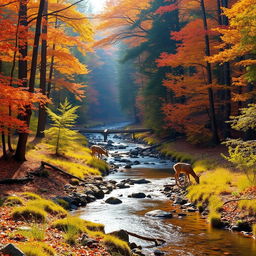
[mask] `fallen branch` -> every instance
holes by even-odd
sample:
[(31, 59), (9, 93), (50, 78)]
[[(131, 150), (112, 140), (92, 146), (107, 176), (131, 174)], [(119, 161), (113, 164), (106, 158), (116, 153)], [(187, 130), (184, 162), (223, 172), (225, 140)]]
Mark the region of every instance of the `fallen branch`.
[(232, 199), (225, 202), (222, 204), (224, 205), (228, 203), (233, 202), (245, 200), (255, 200), (256, 198), (241, 198), (237, 199)]
[(37, 171), (40, 171), (45, 168), (45, 166), (51, 167), (53, 169), (65, 175), (71, 177), (69, 178), (74, 178), (80, 180), (80, 181), (84, 182), (86, 181), (82, 179), (69, 173), (68, 173), (65, 171), (49, 163), (42, 161), (41, 160), (41, 165)]
[(33, 178), (29, 177), (27, 178), (11, 179), (12, 178), (0, 180), (0, 184), (21, 184), (26, 183), (33, 180)]
[(155, 242), (155, 245), (158, 246), (163, 244), (167, 242), (166, 241), (160, 238), (154, 238), (146, 237), (130, 232), (126, 230), (125, 231), (127, 234), (146, 241), (151, 241)]

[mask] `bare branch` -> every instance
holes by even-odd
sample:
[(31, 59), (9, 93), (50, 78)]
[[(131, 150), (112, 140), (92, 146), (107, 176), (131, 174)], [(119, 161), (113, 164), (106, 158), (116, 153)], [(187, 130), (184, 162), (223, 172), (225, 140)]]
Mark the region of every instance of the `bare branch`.
[[(68, 6), (58, 10), (54, 11), (51, 12), (43, 15), (41, 16), (46, 16), (53, 15), (57, 13), (61, 12), (68, 9), (77, 4), (85, 0), (80, 0)], [(37, 16), (28, 21), (28, 24), (37, 19)], [(33, 14), (28, 17), (29, 18), (33, 16), (37, 14)]]

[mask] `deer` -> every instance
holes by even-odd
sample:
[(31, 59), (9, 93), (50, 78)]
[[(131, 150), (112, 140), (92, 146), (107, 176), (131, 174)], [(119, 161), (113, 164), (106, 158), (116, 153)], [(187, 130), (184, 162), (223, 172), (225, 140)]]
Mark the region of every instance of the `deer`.
[(198, 184), (199, 184), (199, 176), (194, 171), (191, 165), (191, 164), (186, 163), (182, 163), (180, 162), (175, 164), (174, 163), (173, 168), (175, 172), (175, 174), (174, 176), (176, 181), (176, 185), (181, 186), (181, 184), (178, 184), (180, 173), (184, 173), (186, 175), (187, 179), (191, 185), (190, 176), (190, 175), (193, 176), (193, 177)]
[(98, 158), (102, 158), (102, 155), (104, 155), (108, 157), (108, 151), (102, 147), (101, 147), (97, 145), (92, 145), (90, 148), (92, 152), (93, 157), (94, 156), (98, 156)]

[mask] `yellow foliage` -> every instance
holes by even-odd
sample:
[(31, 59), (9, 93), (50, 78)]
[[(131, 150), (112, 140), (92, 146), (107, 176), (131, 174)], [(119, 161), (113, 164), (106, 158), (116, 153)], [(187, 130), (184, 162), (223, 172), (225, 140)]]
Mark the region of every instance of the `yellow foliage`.
[(16, 205), (24, 205), (24, 200), (23, 202), (22, 198), (15, 196), (10, 196), (4, 201), (5, 205), (11, 206)]
[(239, 201), (238, 206), (240, 207), (238, 208), (244, 209), (248, 211), (252, 214), (255, 214), (256, 212), (256, 199), (251, 199), (253, 200), (243, 200)]
[(38, 195), (34, 193), (30, 192), (24, 192), (20, 194), (26, 199), (33, 200), (39, 199), (38, 200), (42, 199), (43, 198)]
[(39, 242), (28, 242), (20, 244), (17, 246), (24, 252), (26, 256), (52, 256), (56, 255), (56, 253), (54, 249), (50, 246), (45, 243)]
[(47, 217), (47, 215), (46, 211), (43, 210), (38, 208), (37, 206), (20, 206), (22, 207), (17, 207), (13, 209), (12, 215), (14, 219), (24, 220), (27, 221), (32, 221), (30, 220), (37, 222), (45, 222)]
[(43, 199), (37, 199), (35, 200), (34, 200), (27, 202), (27, 206), (38, 207), (36, 208), (41, 209), (51, 214), (62, 214), (60, 215), (65, 216), (67, 215), (67, 211), (62, 207), (60, 205), (56, 204), (53, 202), (49, 200)]
[(121, 254), (119, 255), (127, 256), (131, 255), (131, 252), (129, 247), (127, 243), (128, 242), (123, 241), (116, 237), (111, 235), (105, 235), (102, 241), (106, 246), (108, 246), (111, 252), (116, 252)]

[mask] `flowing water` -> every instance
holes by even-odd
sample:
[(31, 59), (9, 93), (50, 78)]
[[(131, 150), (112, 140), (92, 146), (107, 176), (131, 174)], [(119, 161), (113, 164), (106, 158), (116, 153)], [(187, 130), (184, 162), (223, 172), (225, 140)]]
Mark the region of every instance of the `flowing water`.
[[(145, 178), (151, 181), (151, 183), (145, 184), (136, 184), (128, 188), (114, 190), (102, 200), (98, 200), (79, 210), (81, 217), (88, 220), (105, 224), (106, 233), (122, 229), (144, 236), (155, 238), (162, 238), (168, 242), (159, 248), (169, 256), (202, 256), (207, 255), (211, 256), (218, 255), (249, 256), (256, 256), (256, 241), (252, 239), (244, 237), (238, 234), (223, 230), (219, 230), (210, 228), (206, 220), (202, 218), (200, 214), (196, 213), (190, 213), (186, 216), (181, 218), (176, 215), (170, 219), (162, 219), (147, 217), (145, 213), (152, 210), (159, 209), (166, 211), (179, 210), (178, 206), (174, 206), (168, 198), (160, 192), (163, 186), (172, 182), (170, 169), (168, 169), (173, 163), (167, 160), (162, 160), (149, 156), (132, 159), (140, 161), (140, 165), (136, 165), (136, 167), (112, 174), (105, 178), (119, 181), (129, 178), (134, 179)], [(115, 148), (121, 145), (127, 146), (127, 149), (118, 150), (127, 160), (128, 158), (126, 152), (141, 145), (126, 141), (121, 138), (114, 138), (114, 135), (109, 137), (114, 143)], [(153, 251), (156, 249), (153, 242), (148, 242), (130, 237), (130, 241), (135, 242), (143, 247), (143, 251), (147, 256), (154, 255)], [(112, 205), (105, 203), (105, 199), (112, 196), (117, 197), (122, 200), (122, 204)], [(141, 192), (151, 196), (143, 199), (131, 198), (127, 196), (135, 192)], [(114, 149), (109, 151), (114, 154), (118, 149)], [(107, 160), (113, 161), (111, 157)]]

